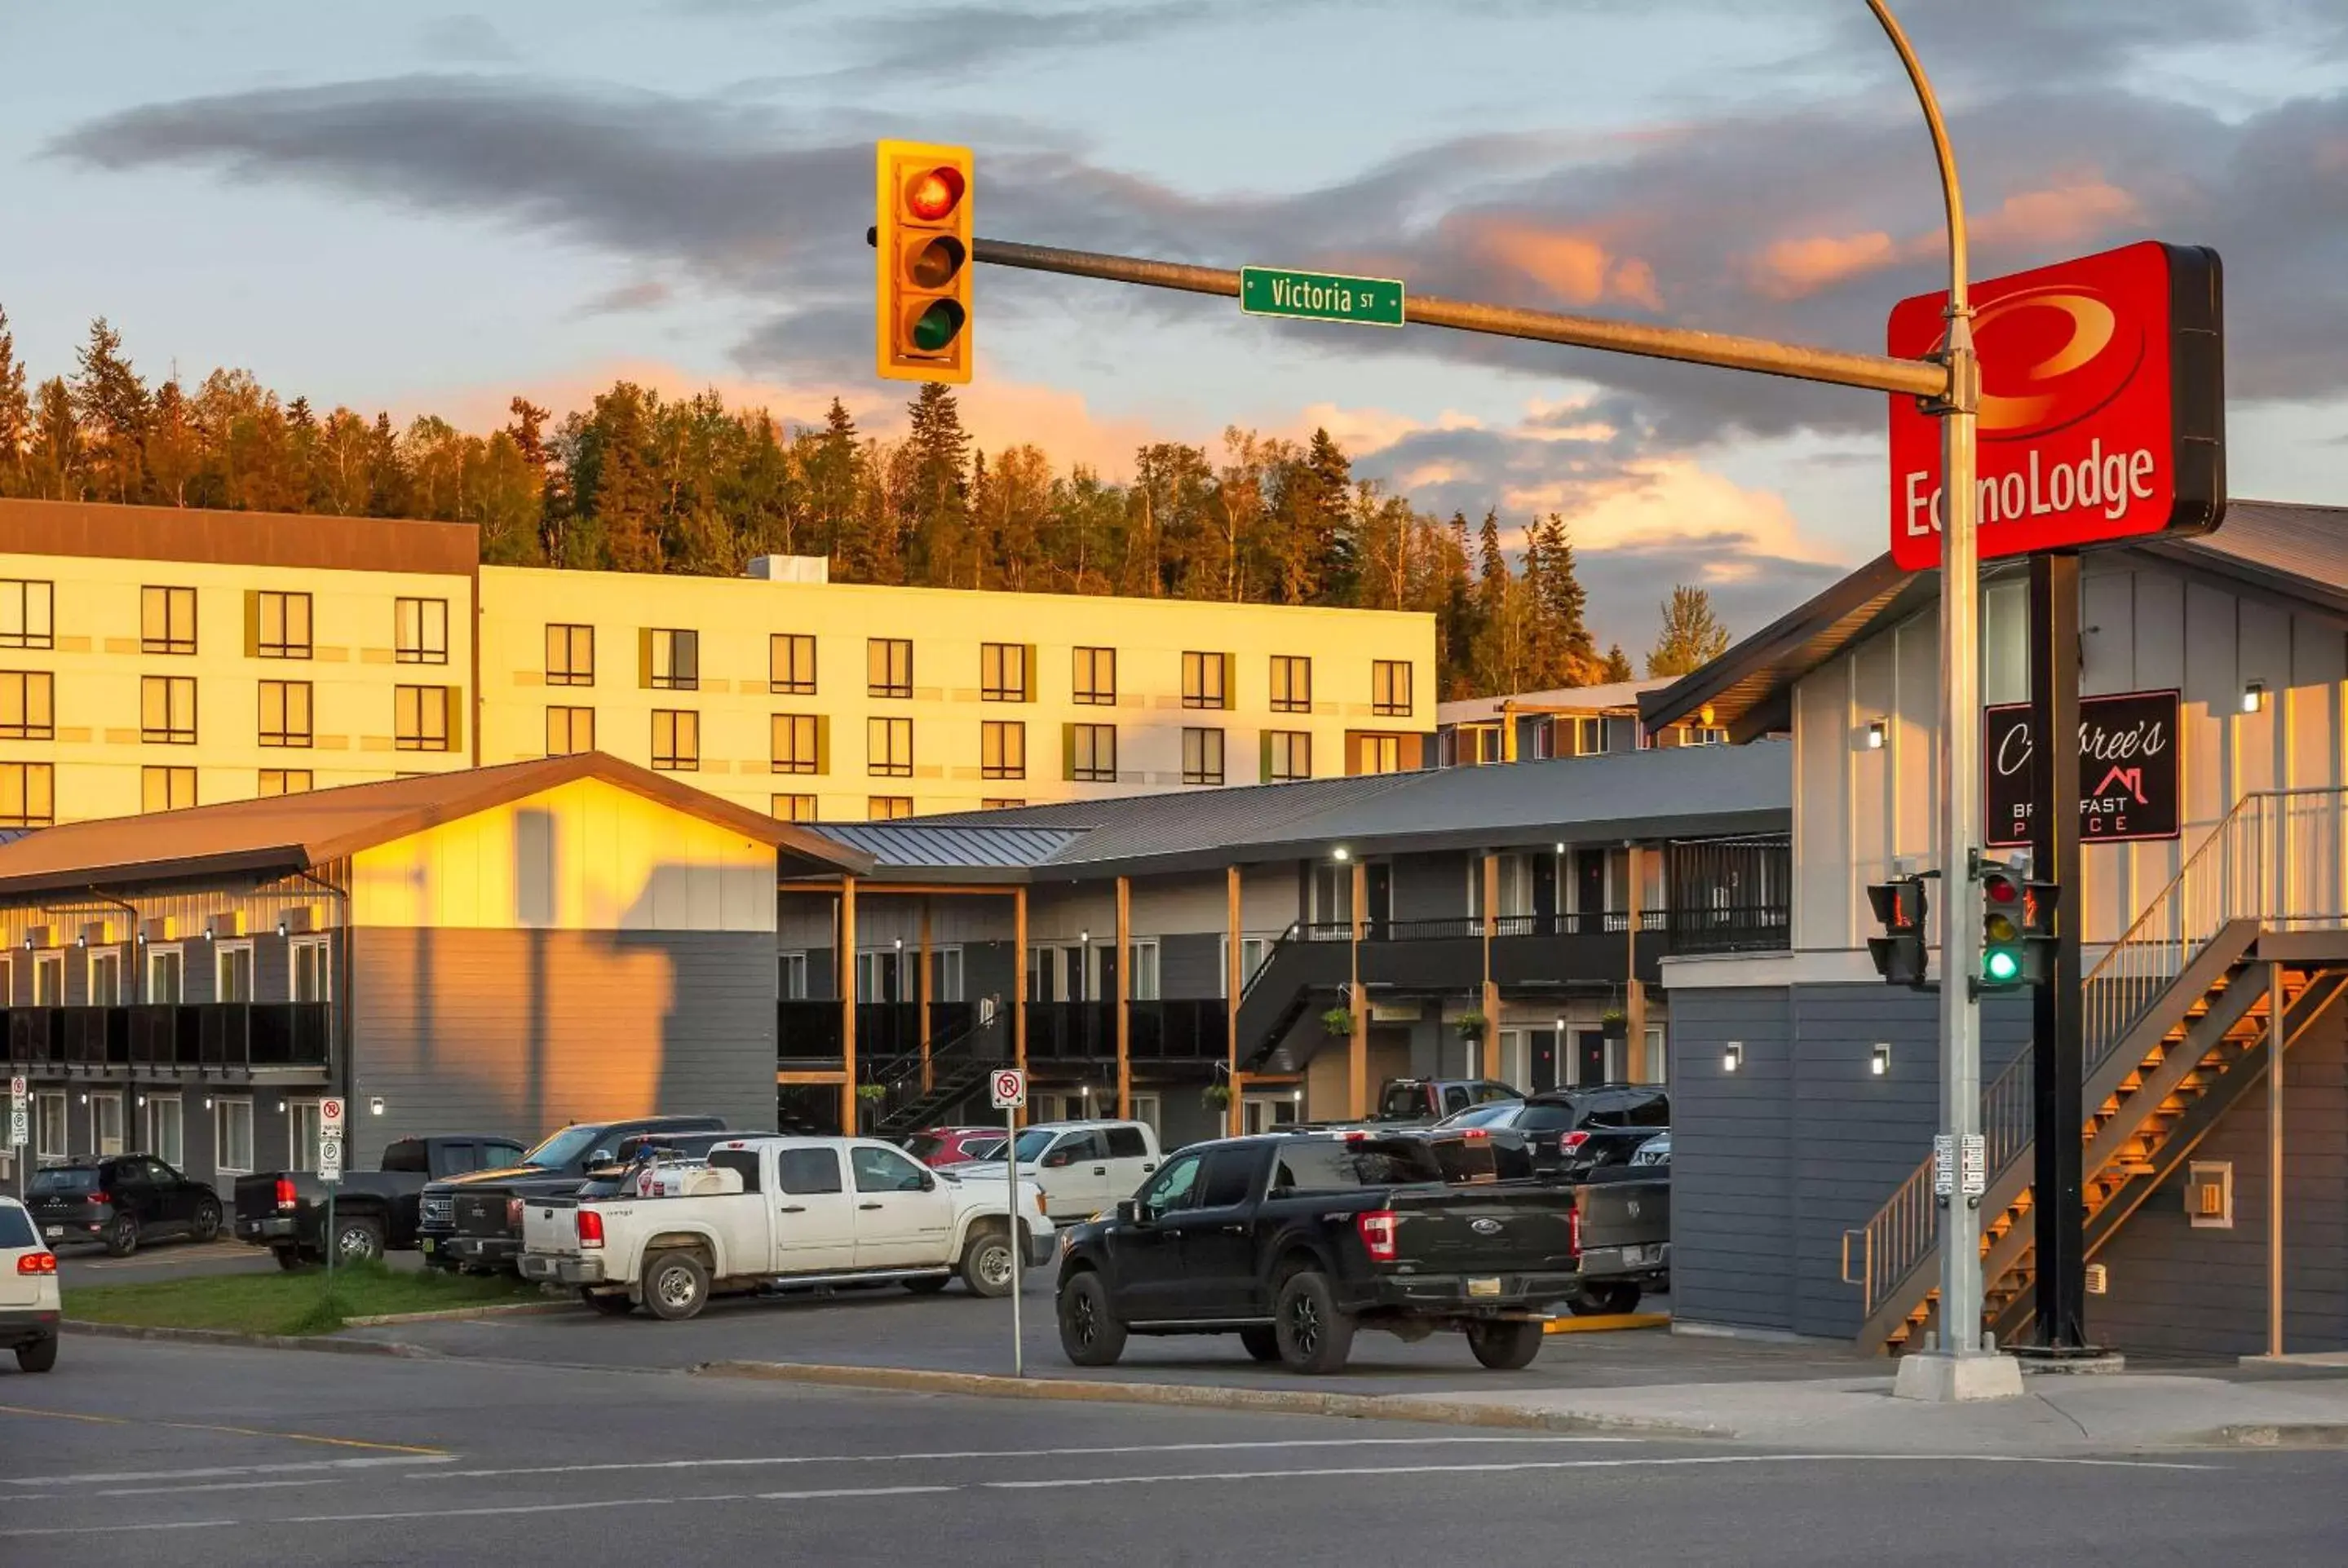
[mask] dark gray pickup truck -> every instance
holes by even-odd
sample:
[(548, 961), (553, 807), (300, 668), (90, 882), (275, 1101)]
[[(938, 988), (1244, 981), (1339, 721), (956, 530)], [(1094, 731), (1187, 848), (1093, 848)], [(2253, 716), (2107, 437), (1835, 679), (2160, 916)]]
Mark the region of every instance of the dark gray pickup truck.
[[(502, 1134), (466, 1133), (402, 1138), (386, 1145), (377, 1172), (347, 1171), (335, 1191), (335, 1248), (341, 1263), (381, 1256), (386, 1250), (412, 1250), (417, 1247), (421, 1194), (428, 1182), (511, 1164), (523, 1151), (520, 1141)], [(314, 1173), (272, 1172), (244, 1175), (235, 1182), (233, 1227), (239, 1240), (271, 1248), (281, 1266), (291, 1270), (324, 1257), (328, 1189)]]

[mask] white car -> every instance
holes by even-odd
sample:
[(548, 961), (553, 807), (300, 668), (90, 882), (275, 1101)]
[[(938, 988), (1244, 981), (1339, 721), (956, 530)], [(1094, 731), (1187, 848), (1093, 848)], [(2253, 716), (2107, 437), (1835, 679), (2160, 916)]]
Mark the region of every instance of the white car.
[[(975, 1295), (998, 1297), (1010, 1292), (1015, 1268), (1012, 1247), (1022, 1243), (1030, 1267), (1048, 1263), (1056, 1244), (1038, 1188), (1022, 1182), (1014, 1203), (998, 1163), (993, 1179), (964, 1180), (926, 1169), (894, 1146), (869, 1138), (750, 1136), (718, 1142), (704, 1160), (647, 1167), (635, 1194), (606, 1198), (539, 1197), (523, 1200), (522, 1277), (577, 1288), (593, 1308), (618, 1316), (641, 1304), (664, 1320), (693, 1318), (714, 1294), (805, 1286), (895, 1283), (920, 1293), (942, 1289), (958, 1276)], [(1018, 1243), (1006, 1216), (1016, 1212)]]
[[(1035, 1182), (1043, 1190), (1046, 1212), (1056, 1221), (1086, 1219), (1133, 1195), (1158, 1168), (1162, 1157), (1154, 1130), (1143, 1122), (1108, 1120), (1035, 1123), (1020, 1132), (1015, 1148), (1020, 1180)], [(971, 1180), (1003, 1179), (1000, 1153), (991, 1159), (948, 1167), (956, 1174)]]
[(12, 1347), (22, 1372), (46, 1373), (55, 1366), (58, 1346), (61, 1304), (55, 1254), (43, 1243), (26, 1206), (15, 1198), (0, 1196), (0, 1343)]

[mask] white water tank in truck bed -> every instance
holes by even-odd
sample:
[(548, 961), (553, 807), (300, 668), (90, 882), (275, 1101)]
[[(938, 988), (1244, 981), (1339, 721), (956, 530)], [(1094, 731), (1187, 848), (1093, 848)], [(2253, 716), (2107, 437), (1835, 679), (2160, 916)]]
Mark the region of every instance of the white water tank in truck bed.
[(649, 1197), (700, 1196), (738, 1194), (745, 1191), (740, 1172), (732, 1169), (698, 1164), (655, 1166), (640, 1173), (635, 1181), (636, 1195)]

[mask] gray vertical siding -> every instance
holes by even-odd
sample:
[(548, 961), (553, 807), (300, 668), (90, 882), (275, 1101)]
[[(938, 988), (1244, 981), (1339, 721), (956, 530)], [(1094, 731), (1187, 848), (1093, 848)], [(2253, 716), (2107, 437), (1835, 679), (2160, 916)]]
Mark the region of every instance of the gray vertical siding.
[[(743, 1128), (767, 1128), (776, 1117), (776, 970), (770, 933), (367, 928), (355, 934), (353, 965), (357, 1037), (353, 1061), (353, 1096), (362, 1107), (372, 1095), (386, 1100), (385, 1116), (355, 1116), (354, 1160), (371, 1164), (394, 1137), (449, 1131), (506, 1132), (528, 1140), (567, 1121), (651, 1112), (710, 1112)], [(643, 1097), (623, 1086), (650, 1082)]]
[(1221, 970), (1223, 943), (1220, 934), (1172, 934), (1159, 938), (1160, 996), (1165, 999), (1210, 999), (1222, 996), (1225, 989)]
[[(1673, 1308), (1684, 1320), (1792, 1332), (1796, 1322), (1794, 1277), (1787, 1265), (1793, 1247), (1789, 1131), (1793, 1093), (1791, 992), (1757, 988), (1681, 992), (1673, 995), (1670, 1066), (1673, 1132)], [(1724, 1050), (1731, 1040), (1743, 1043), (1743, 1065), (1735, 1074), (1723, 1071)]]

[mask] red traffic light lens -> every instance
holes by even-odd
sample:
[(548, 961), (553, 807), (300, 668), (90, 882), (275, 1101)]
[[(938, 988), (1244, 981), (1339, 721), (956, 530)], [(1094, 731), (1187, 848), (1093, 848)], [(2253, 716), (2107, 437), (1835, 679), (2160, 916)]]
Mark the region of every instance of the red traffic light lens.
[(965, 193), (965, 182), (960, 171), (950, 166), (938, 166), (917, 175), (907, 187), (906, 197), (907, 206), (914, 217), (924, 221), (938, 221), (952, 213)]
[(2010, 904), (2015, 902), (2020, 896), (2020, 889), (2017, 884), (2009, 878), (2002, 876), (1992, 876), (1985, 879), (1983, 884), (1984, 895), (1989, 901), (1999, 904)]

